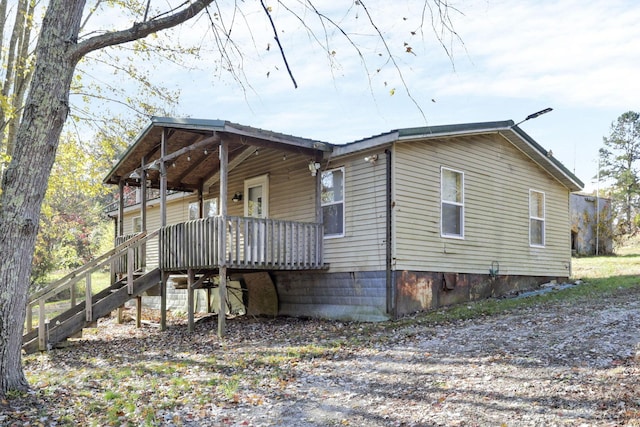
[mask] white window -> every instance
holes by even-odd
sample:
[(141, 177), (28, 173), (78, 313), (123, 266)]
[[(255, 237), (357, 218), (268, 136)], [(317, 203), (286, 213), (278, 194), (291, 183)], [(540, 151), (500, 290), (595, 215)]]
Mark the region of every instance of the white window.
[(443, 167), (441, 170), (441, 234), (443, 237), (464, 238), (464, 173)]
[(142, 220), (140, 216), (137, 216), (132, 218), (132, 227), (133, 233), (138, 233), (142, 232)]
[(545, 194), (539, 191), (531, 190), (529, 192), (529, 216), (530, 246), (545, 246)]
[(340, 237), (344, 236), (344, 168), (339, 168), (322, 172), (321, 179), (322, 192), (321, 193), (321, 201), (323, 217), (324, 231), (325, 237)]
[[(211, 198), (203, 201), (203, 217), (212, 217), (217, 215), (218, 213), (217, 198)], [(189, 204), (188, 220), (192, 220), (199, 219), (199, 204), (197, 201)]]

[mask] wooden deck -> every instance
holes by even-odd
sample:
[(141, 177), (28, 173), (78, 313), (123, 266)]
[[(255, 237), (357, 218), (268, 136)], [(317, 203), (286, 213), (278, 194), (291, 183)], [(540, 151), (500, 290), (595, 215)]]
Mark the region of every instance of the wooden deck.
[(167, 226), (160, 229), (160, 268), (164, 271), (184, 271), (188, 269), (215, 269), (222, 267), (244, 270), (308, 270), (325, 268), (323, 260), (323, 228), (321, 224), (246, 217), (226, 216), (216, 216)]

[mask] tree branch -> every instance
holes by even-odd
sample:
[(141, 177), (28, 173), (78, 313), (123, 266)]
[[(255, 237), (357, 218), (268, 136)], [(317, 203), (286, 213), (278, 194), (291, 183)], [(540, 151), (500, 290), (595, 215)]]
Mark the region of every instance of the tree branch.
[(396, 70), (404, 88), (409, 98), (419, 111), (426, 123), (426, 116), (423, 110), (419, 104), (410, 91), (403, 74), (392, 53), (387, 43), (386, 39), (374, 21), (372, 16), (370, 15), (369, 11), (365, 5), (363, 0), (359, 0), (358, 5), (362, 7), (366, 14), (370, 24), (373, 27), (382, 43), (390, 61), (392, 62)]
[(263, 0), (260, 0), (262, 6), (271, 24), (274, 34), (274, 38), (278, 45), (282, 57), (288, 73), (293, 83), (295, 88), (297, 89), (297, 83), (292, 73), (282, 46), (280, 42), (274, 22), (270, 13), (268, 9), (265, 5)]
[(184, 9), (181, 10), (165, 17), (158, 17), (142, 23), (136, 23), (128, 29), (119, 31), (110, 32), (96, 36), (81, 42), (76, 45), (70, 51), (71, 58), (78, 60), (90, 52), (110, 46), (129, 42), (143, 38), (153, 33), (176, 26), (190, 19), (199, 13), (215, 0), (197, 0), (193, 3), (187, 2), (183, 3)]

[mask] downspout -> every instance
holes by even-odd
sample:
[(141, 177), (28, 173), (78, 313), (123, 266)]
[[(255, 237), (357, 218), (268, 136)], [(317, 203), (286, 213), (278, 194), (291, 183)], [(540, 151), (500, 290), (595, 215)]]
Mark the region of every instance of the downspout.
[(392, 208), (393, 204), (392, 195), (392, 153), (390, 149), (385, 149), (386, 165), (386, 289), (387, 311), (393, 318), (396, 318), (395, 295), (395, 278), (392, 269), (393, 265), (392, 236)]

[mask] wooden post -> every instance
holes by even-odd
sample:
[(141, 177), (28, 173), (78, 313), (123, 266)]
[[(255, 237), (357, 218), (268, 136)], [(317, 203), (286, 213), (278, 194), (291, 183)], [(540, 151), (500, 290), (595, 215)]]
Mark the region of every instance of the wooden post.
[(227, 304), (226, 306), (227, 294), (227, 266), (220, 267), (219, 275), (220, 273), (219, 287), (219, 300), (220, 300), (218, 316), (218, 336), (221, 338), (225, 336), (226, 332), (226, 312)]
[(197, 195), (198, 197), (198, 218), (204, 218), (204, 192), (203, 185), (204, 181), (200, 180), (198, 187)]
[(218, 237), (219, 241), (219, 298), (218, 325), (218, 335), (221, 339), (226, 333), (226, 299), (227, 265), (226, 261), (227, 219), (227, 198), (228, 164), (228, 145), (225, 140), (221, 140), (219, 153), (220, 167), (220, 220)]
[[(146, 161), (146, 157), (144, 157), (141, 162), (142, 169), (141, 188), (141, 224), (142, 232), (147, 232), (147, 182), (147, 173), (145, 169)], [(140, 267), (146, 267), (146, 241), (140, 247)]]
[(93, 322), (92, 307), (92, 300), (91, 279), (91, 275), (89, 272), (86, 276), (86, 291), (85, 304), (86, 322)]
[(47, 328), (45, 317), (46, 317), (45, 312), (45, 300), (41, 298), (39, 301), (39, 316), (38, 335), (39, 351), (47, 351), (47, 335), (46, 326)]
[(27, 305), (26, 319), (27, 333), (28, 333), (32, 332), (33, 328), (32, 320), (33, 314), (33, 306), (30, 304)]
[(141, 328), (142, 305), (142, 297), (137, 295), (136, 300), (136, 326), (137, 328)]
[[(119, 182), (119, 200), (118, 215), (115, 222), (114, 239), (115, 246), (117, 246), (118, 237), (124, 235), (124, 192), (125, 182), (122, 178)], [(116, 270), (116, 265), (118, 265), (118, 261), (114, 260), (110, 265), (110, 284), (113, 285), (119, 279), (118, 274)]]
[(165, 271), (161, 272), (161, 276), (160, 293), (161, 293), (160, 304), (161, 317), (160, 322), (160, 329), (164, 332), (167, 328), (166, 310), (167, 304), (167, 281), (168, 275)]
[(187, 269), (187, 290), (188, 296), (187, 294), (188, 300), (188, 331), (193, 333), (194, 329), (194, 309), (195, 311), (194, 302), (194, 288), (193, 288), (195, 280), (195, 275), (193, 269)]
[(133, 294), (133, 288), (134, 274), (135, 264), (134, 260), (135, 254), (135, 248), (131, 245), (127, 250), (127, 291), (129, 295)]
[[(161, 227), (165, 227), (167, 223), (166, 192), (167, 194), (167, 176), (166, 165), (164, 161), (166, 154), (166, 148), (167, 129), (163, 129), (161, 140), (160, 172), (160, 223)], [(166, 330), (166, 318), (167, 296), (167, 281), (168, 275), (163, 271), (162, 271), (160, 315), (161, 316), (160, 325), (161, 330)]]
[(70, 289), (70, 306), (71, 308), (75, 307), (76, 303), (76, 284), (75, 282), (71, 284)]
[(118, 233), (120, 236), (124, 235), (124, 203), (125, 205), (124, 196), (124, 190), (125, 184), (124, 180), (119, 180), (119, 194), (120, 198), (119, 203), (118, 228)]

